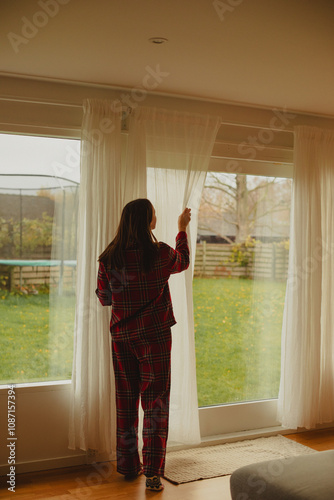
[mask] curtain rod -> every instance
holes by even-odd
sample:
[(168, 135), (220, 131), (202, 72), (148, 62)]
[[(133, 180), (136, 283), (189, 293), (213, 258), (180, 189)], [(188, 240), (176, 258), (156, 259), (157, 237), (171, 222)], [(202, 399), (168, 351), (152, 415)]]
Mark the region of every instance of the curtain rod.
[[(49, 105), (53, 106), (66, 107), (78, 109), (83, 109), (83, 104), (57, 101), (31, 99), (15, 97), (0, 97), (0, 101), (18, 102), (28, 104)], [(269, 126), (264, 125), (252, 124), (246, 124), (238, 122), (234, 122), (222, 121), (221, 125), (231, 126), (236, 127), (253, 128), (265, 130), (270, 130), (279, 132), (283, 132), (292, 134), (293, 130), (277, 128)], [(124, 110), (127, 114), (131, 114), (132, 110), (131, 106), (124, 106)]]

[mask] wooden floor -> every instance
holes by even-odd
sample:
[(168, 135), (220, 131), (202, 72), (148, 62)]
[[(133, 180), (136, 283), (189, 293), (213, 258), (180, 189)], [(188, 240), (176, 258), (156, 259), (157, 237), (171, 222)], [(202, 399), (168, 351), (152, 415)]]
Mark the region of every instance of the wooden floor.
[[(176, 486), (164, 480), (165, 488), (164, 493), (149, 492), (145, 491), (145, 478), (141, 477), (131, 482), (127, 481), (114, 470), (114, 463), (110, 464), (98, 469), (93, 466), (83, 466), (17, 475), (15, 499), (26, 500), (42, 499), (75, 500), (87, 499), (98, 500), (108, 499), (123, 500), (137, 500), (153, 498), (176, 500), (197, 500), (205, 498), (212, 500), (231, 500), (229, 489), (229, 476), (193, 482)], [(286, 437), (319, 451), (334, 449), (334, 428), (325, 430), (313, 431), (288, 435)], [(0, 496), (4, 500), (13, 498), (13, 493), (8, 492), (3, 480)]]

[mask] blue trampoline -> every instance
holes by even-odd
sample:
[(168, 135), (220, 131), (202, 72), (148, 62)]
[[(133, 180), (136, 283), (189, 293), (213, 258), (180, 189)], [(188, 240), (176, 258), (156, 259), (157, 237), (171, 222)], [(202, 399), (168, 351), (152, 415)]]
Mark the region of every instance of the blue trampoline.
[(58, 260), (30, 260), (8, 259), (0, 259), (0, 265), (3, 265), (15, 267), (54, 267), (63, 265), (69, 267), (76, 267), (77, 263), (77, 260), (63, 260), (65, 261)]

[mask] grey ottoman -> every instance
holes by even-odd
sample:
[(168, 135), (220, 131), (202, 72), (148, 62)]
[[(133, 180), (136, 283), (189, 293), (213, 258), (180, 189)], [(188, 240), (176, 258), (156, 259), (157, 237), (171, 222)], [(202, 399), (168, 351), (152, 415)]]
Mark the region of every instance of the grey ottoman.
[(231, 476), (230, 485), (232, 500), (334, 500), (334, 450), (315, 453), (310, 455), (303, 455), (282, 459), (273, 460), (242, 467), (236, 470)]

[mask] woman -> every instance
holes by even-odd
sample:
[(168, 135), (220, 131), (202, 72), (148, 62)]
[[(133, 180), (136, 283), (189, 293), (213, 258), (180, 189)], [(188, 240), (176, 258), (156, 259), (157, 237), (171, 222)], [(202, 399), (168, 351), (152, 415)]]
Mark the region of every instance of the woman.
[[(191, 211), (187, 207), (179, 217), (175, 250), (163, 242), (158, 243), (152, 232), (156, 224), (155, 210), (148, 199), (137, 199), (124, 206), (116, 236), (99, 257), (98, 287), (96, 293), (102, 305), (112, 305), (110, 327), (116, 390), (117, 426), (117, 471), (129, 478), (138, 476), (143, 472), (146, 477), (146, 488), (156, 491), (164, 489), (160, 479), (164, 473), (169, 411), (170, 378), (171, 326), (175, 324), (168, 282), (170, 275), (187, 269), (189, 265), (189, 250), (187, 241), (186, 228), (190, 221)], [(138, 452), (138, 418), (139, 396), (144, 411), (143, 434), (143, 470), (140, 462)]]

